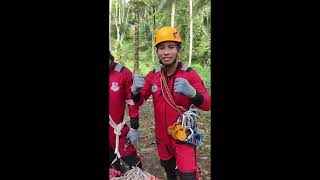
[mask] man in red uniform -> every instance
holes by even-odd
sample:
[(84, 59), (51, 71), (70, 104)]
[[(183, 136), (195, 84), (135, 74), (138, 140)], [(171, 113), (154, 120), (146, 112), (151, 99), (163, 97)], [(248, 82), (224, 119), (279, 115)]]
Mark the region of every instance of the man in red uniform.
[(197, 73), (191, 68), (178, 61), (177, 56), (181, 48), (181, 39), (179, 34), (174, 27), (164, 27), (157, 32), (155, 37), (156, 51), (162, 67), (156, 68), (147, 74), (146, 79), (141, 75), (134, 74), (133, 84), (131, 87), (132, 96), (135, 103), (140, 105), (152, 95), (154, 105), (156, 142), (159, 156), (160, 156), (161, 164), (164, 168), (167, 175), (167, 179), (172, 180), (177, 179), (177, 174), (181, 180), (192, 180), (199, 179), (197, 160), (197, 147), (187, 143), (173, 139), (168, 133), (167, 129), (176, 122), (180, 114), (188, 110), (191, 104), (204, 111), (210, 111), (211, 99), (204, 86), (203, 82)]
[[(130, 70), (123, 66), (119, 64), (114, 62), (114, 58), (109, 50), (109, 53), (109, 118), (109, 164), (115, 167), (115, 168), (125, 174), (126, 169), (122, 165), (120, 161), (120, 157), (131, 169), (133, 165), (142, 168), (142, 164), (134, 146), (137, 144), (139, 138), (139, 134), (138, 130), (139, 126), (139, 106), (135, 105), (131, 97), (130, 88), (132, 84), (132, 74)], [(126, 125), (124, 120), (125, 114), (126, 105), (128, 105), (128, 112), (130, 119), (130, 123), (131, 129)]]

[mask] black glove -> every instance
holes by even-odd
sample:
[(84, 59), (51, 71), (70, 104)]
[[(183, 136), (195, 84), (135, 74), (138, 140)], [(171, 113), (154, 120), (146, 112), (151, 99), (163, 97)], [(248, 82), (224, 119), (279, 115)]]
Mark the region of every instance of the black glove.
[(135, 118), (131, 118), (130, 123), (131, 128), (136, 129), (136, 131), (139, 127), (139, 118), (137, 117)]

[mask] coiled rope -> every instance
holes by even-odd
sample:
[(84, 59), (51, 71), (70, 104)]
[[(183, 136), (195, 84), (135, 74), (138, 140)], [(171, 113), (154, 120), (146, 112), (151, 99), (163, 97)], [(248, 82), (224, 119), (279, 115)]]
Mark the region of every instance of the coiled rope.
[(125, 173), (123, 176), (119, 177), (112, 177), (111, 180), (159, 180), (159, 179), (147, 172), (142, 170), (139, 167), (135, 167)]

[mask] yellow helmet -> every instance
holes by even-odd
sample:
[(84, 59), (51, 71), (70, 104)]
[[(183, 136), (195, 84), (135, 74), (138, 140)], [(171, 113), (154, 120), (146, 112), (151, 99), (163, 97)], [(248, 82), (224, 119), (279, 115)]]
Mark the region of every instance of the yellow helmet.
[(155, 46), (160, 43), (166, 41), (172, 41), (181, 43), (182, 42), (181, 39), (179, 32), (174, 28), (172, 27), (164, 27), (162, 28), (158, 31), (157, 32), (155, 36)]

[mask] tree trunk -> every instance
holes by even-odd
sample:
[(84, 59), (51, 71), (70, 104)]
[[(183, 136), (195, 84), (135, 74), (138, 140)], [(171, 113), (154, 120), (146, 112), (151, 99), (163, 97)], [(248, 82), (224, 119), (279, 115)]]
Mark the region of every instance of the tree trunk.
[(111, 26), (112, 26), (111, 20), (112, 6), (112, 0), (109, 0), (109, 50), (112, 51), (111, 40), (111, 28), (112, 30)]
[[(137, 3), (135, 5), (135, 24), (134, 41), (134, 47), (135, 51), (134, 56), (134, 67), (133, 72), (135, 72), (139, 73), (139, 11)], [(137, 1), (138, 0), (134, 1), (137, 2)]]
[(153, 44), (152, 51), (152, 61), (154, 64), (155, 60), (155, 51), (154, 53), (155, 47), (154, 48), (155, 40), (155, 28), (156, 30), (155, 24), (156, 26), (155, 21), (155, 8), (153, 5), (152, 8), (153, 12), (152, 10), (153, 14), (153, 25), (152, 40), (152, 46)]
[(211, 37), (208, 36), (208, 32), (207, 34), (206, 29), (204, 23), (204, 12), (202, 9), (201, 14), (201, 23), (200, 21), (201, 25), (201, 29), (202, 31), (208, 39)]
[(115, 5), (115, 22), (114, 20), (117, 32), (117, 43), (119, 40), (119, 32), (118, 17), (118, 1), (116, 0)]
[[(127, 8), (127, 11), (126, 18), (123, 22), (124, 24), (123, 31), (120, 41), (121, 46), (125, 35), (125, 34), (128, 22), (129, 10), (129, 8)], [(124, 18), (124, 15), (123, 16)]]
[(144, 20), (145, 18), (144, 25), (144, 31), (145, 41), (148, 42), (147, 30), (146, 26), (147, 28), (147, 22), (148, 24), (147, 17), (147, 11), (145, 8), (144, 15)]
[(120, 41), (121, 37), (120, 39), (121, 34), (120, 31), (121, 22), (120, 20), (121, 12), (120, 8), (121, 10), (121, 5), (119, 0), (117, 0), (116, 3), (116, 17), (115, 19), (117, 31), (117, 42), (119, 45)]
[(175, 22), (174, 19), (175, 21), (174, 17), (175, 19), (175, 4), (176, 0), (173, 0), (172, 3), (172, 7), (171, 20), (171, 27), (174, 27), (175, 23), (174, 25)]
[(122, 10), (121, 12), (122, 5), (121, 0), (119, 0), (119, 3), (118, 1), (119, 6), (118, 11), (119, 11), (118, 16), (118, 22), (120, 25), (121, 21), (121, 16), (122, 12), (121, 14)]
[(192, 11), (192, 0), (189, 0), (190, 4), (190, 42), (189, 57), (189, 61), (188, 65), (189, 67), (191, 66), (192, 54), (192, 48), (193, 32), (193, 26)]

